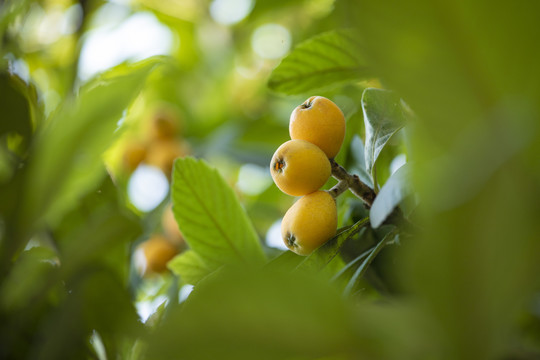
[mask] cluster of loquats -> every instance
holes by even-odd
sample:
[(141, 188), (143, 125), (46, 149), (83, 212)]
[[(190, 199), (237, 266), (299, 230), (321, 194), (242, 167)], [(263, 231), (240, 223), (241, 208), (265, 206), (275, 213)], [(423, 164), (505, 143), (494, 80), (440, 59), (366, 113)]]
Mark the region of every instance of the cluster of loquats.
[(337, 210), (334, 196), (330, 192), (320, 190), (332, 174), (331, 161), (338, 153), (345, 137), (345, 119), (343, 113), (338, 106), (329, 99), (319, 96), (313, 96), (294, 109), (290, 117), (289, 130), (291, 139), (280, 146), (273, 155), (270, 165), (270, 171), (274, 182), (280, 190), (289, 195), (296, 196), (301, 196), (286, 213), (282, 221), (281, 232), (284, 243), (292, 251), (300, 255), (308, 255), (335, 235), (337, 228)]
[[(182, 127), (181, 120), (177, 112), (171, 107), (161, 103), (144, 122), (141, 127), (141, 136), (129, 140), (123, 148), (122, 169), (129, 176), (142, 164), (149, 165), (160, 169), (167, 178), (171, 179), (174, 160), (190, 154), (190, 148), (186, 140), (182, 138)], [(164, 274), (167, 270), (167, 263), (186, 248), (186, 244), (175, 220), (170, 204), (163, 210), (160, 229), (151, 235), (137, 246), (134, 253), (134, 264), (138, 274), (143, 277), (153, 276), (157, 274)]]
[(167, 271), (167, 263), (186, 248), (186, 244), (177, 224), (173, 214), (171, 205), (168, 205), (163, 212), (161, 220), (161, 233), (155, 233), (148, 239), (138, 245), (134, 254), (134, 262), (136, 270), (140, 276), (151, 276), (163, 273)]
[(156, 110), (144, 125), (143, 134), (142, 139), (134, 139), (127, 143), (124, 149), (123, 156), (123, 169), (126, 173), (130, 174), (142, 163), (159, 168), (170, 180), (174, 161), (177, 157), (183, 157), (190, 154), (190, 148), (188, 144), (181, 136), (181, 123), (179, 118), (175, 111), (167, 107), (163, 106)]

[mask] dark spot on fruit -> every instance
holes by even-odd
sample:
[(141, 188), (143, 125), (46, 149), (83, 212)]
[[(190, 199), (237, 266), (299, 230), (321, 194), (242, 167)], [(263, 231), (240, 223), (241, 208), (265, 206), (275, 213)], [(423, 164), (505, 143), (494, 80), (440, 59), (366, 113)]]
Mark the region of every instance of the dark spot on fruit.
[(297, 245), (295, 241), (296, 241), (296, 239), (294, 235), (290, 233), (287, 233), (286, 235), (286, 239), (287, 245), (289, 248), (296, 247)]
[(312, 105), (312, 101), (310, 100), (308, 100), (301, 105), (303, 109), (307, 109), (311, 107)]
[(285, 166), (285, 161), (284, 163), (283, 159), (279, 159), (277, 160), (276, 160), (273, 166), (274, 171), (279, 172), (283, 171), (283, 169)]

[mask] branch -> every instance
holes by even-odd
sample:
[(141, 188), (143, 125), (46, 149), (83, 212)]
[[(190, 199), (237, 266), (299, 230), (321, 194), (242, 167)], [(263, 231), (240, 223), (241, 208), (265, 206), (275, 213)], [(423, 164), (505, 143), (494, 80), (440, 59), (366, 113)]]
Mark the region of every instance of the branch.
[(333, 159), (331, 160), (332, 176), (336, 179), (340, 181), (332, 190), (343, 182), (351, 191), (354, 194), (358, 197), (363, 200), (363, 201), (369, 209), (371, 207), (376, 196), (376, 193), (369, 186), (362, 182), (358, 176), (354, 174), (353, 175), (349, 174), (346, 170)]
[[(330, 194), (335, 198), (345, 191), (349, 188), (353, 194), (360, 198), (368, 209), (371, 207), (375, 199), (376, 195), (375, 191), (366, 184), (362, 182), (358, 176), (354, 174), (349, 174), (346, 169), (341, 166), (333, 158), (331, 161), (332, 176), (339, 181), (334, 187), (329, 190)], [(398, 205), (391, 213), (384, 222), (384, 224), (391, 224), (399, 227), (403, 230), (409, 233), (415, 233), (420, 230), (416, 225), (407, 220)]]

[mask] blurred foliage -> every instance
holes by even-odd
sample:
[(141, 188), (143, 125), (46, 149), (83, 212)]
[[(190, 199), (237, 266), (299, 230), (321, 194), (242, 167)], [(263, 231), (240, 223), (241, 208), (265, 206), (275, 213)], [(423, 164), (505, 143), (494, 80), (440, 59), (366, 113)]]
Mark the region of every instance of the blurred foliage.
[[(540, 161), (540, 53), (537, 22), (540, 6), (532, 1), (367, 1), (337, 0), (294, 1), (170, 0), (0, 0), (0, 321), (0, 359), (185, 359), (535, 359), (540, 357), (540, 241)], [(274, 150), (287, 139), (290, 112), (312, 94), (329, 97), (341, 107), (347, 119), (347, 136), (336, 160), (379, 193), (371, 209), (348, 191), (337, 199), (339, 222), (337, 235), (306, 258), (276, 247), (272, 230), (294, 200), (273, 186), (267, 166)], [(180, 253), (166, 264), (148, 258), (141, 245), (155, 236), (170, 242), (171, 253)]]

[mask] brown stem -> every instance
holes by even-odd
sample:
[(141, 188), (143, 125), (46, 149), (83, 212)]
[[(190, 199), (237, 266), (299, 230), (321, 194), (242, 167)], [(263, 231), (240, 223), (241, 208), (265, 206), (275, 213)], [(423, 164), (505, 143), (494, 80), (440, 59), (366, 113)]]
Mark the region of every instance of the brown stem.
[(363, 201), (369, 209), (371, 207), (376, 196), (376, 193), (369, 186), (362, 182), (358, 176), (354, 174), (350, 174), (340, 165), (333, 159), (331, 159), (332, 176), (341, 182), (345, 182), (346, 186), (358, 197), (363, 200)]
[[(346, 169), (340, 165), (333, 159), (331, 159), (332, 176), (340, 181), (333, 188), (329, 190), (330, 194), (335, 198), (348, 188), (358, 197), (363, 200), (367, 208), (371, 207), (375, 199), (376, 195), (375, 191), (366, 184), (362, 182), (358, 176), (354, 174), (349, 174)], [(413, 234), (420, 230), (417, 226), (405, 218), (403, 213), (399, 207), (396, 207), (383, 223), (386, 224), (391, 224), (399, 227), (406, 232)]]

